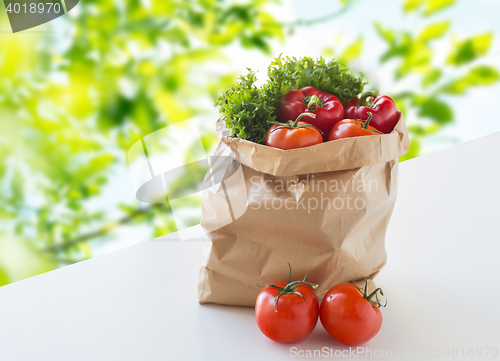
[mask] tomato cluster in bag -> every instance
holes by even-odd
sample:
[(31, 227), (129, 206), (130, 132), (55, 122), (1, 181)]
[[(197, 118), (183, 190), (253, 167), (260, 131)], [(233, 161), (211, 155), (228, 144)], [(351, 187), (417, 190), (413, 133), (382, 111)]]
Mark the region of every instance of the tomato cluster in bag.
[[(337, 97), (311, 86), (300, 88), (290, 90), (281, 98), (279, 110), (279, 122), (273, 122), (266, 135), (266, 145), (285, 150), (311, 146), (322, 142), (353, 137), (391, 133), (396, 126), (401, 114), (391, 97), (378, 95), (378, 92), (365, 92), (358, 98), (352, 99), (342, 105)], [(306, 123), (299, 120), (305, 116), (309, 117)]]

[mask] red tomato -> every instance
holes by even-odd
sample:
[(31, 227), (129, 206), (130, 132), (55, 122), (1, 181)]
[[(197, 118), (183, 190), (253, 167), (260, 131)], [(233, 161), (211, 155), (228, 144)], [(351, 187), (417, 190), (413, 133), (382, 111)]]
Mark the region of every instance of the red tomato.
[(312, 125), (300, 120), (303, 116), (314, 118), (316, 115), (312, 113), (301, 113), (295, 121), (291, 120), (287, 123), (276, 123), (272, 126), (271, 126), (266, 135), (266, 145), (285, 150), (306, 147), (318, 144), (323, 142), (323, 137), (320, 131)]
[(370, 125), (370, 121), (376, 117), (370, 114), (368, 120), (364, 121), (357, 119), (344, 119), (337, 123), (333, 126), (328, 137), (328, 141), (353, 137), (366, 136), (377, 134), (384, 134), (378, 130)]
[(289, 343), (301, 341), (309, 335), (314, 329), (317, 323), (319, 310), (319, 303), (312, 287), (316, 288), (318, 285), (302, 281), (295, 281), (286, 283), (274, 283), (265, 287), (260, 293), (257, 298), (255, 309), (257, 324), (262, 333), (270, 339), (276, 342)]
[[(320, 306), (320, 319), (323, 326), (330, 335), (336, 340), (344, 344), (352, 346), (361, 344), (366, 342), (373, 338), (380, 330), (382, 323), (382, 315), (379, 308), (386, 305), (381, 305), (376, 294), (379, 290), (383, 296), (382, 290), (378, 288), (371, 295), (366, 296), (366, 284), (364, 295), (356, 285), (349, 283), (343, 283), (335, 286), (327, 292)], [(371, 300), (375, 297), (376, 301)]]

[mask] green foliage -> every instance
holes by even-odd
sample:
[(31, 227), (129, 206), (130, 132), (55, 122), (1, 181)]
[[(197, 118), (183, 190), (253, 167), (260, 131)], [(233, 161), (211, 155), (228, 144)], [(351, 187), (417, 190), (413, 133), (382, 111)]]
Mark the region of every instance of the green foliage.
[(3, 267), (1, 268), (0, 269), (0, 286), (5, 285), (10, 283), (10, 279), (7, 273)]
[(493, 33), (484, 33), (455, 43), (454, 46), (455, 50), (449, 54), (447, 62), (452, 65), (457, 66), (463, 65), (468, 63), (487, 53), (490, 48), (492, 41), (493, 37)]
[(433, 68), (431, 67), (426, 74), (425, 73), (422, 80), (422, 84), (423, 88), (426, 88), (434, 84), (438, 81), (439, 81), (442, 76), (442, 70), (438, 68)]
[(309, 57), (304, 57), (300, 59), (286, 57), (284, 60), (281, 56), (273, 60), (268, 69), (268, 82), (259, 88), (254, 85), (257, 79), (255, 74), (249, 68), (249, 74), (241, 77), (233, 86), (228, 89), (216, 100), (216, 104), (224, 117), (227, 125), (232, 131), (233, 136), (259, 143), (264, 143), (266, 133), (269, 128), (269, 121), (274, 121), (277, 116), (279, 100), (288, 90), (309, 86), (313, 86), (321, 90), (335, 95), (343, 102), (353, 98), (362, 92), (364, 84), (361, 78), (356, 77), (347, 71), (344, 66), (332, 60), (327, 62), (322, 58), (315, 60)]
[[(451, 29), (451, 21), (444, 20), (435, 22), (430, 22), (415, 36), (413, 31), (401, 31), (387, 28), (380, 23), (374, 23), (375, 29), (381, 38), (385, 41), (387, 48), (379, 61), (383, 64), (394, 59), (397, 68), (395, 74), (396, 81), (406, 81), (410, 78), (420, 80), (421, 87), (413, 87), (391, 95), (404, 114), (413, 113), (418, 116), (418, 121), (423, 124), (410, 123), (408, 127), (411, 141), (409, 152), (401, 160), (410, 159), (419, 155), (422, 148), (422, 141), (428, 136), (438, 132), (445, 126), (453, 122), (455, 118), (454, 112), (444, 95), (451, 95), (456, 96), (464, 94), (473, 87), (493, 85), (500, 80), (500, 73), (495, 67), (488, 65), (471, 65), (479, 60), (490, 50), (493, 35), (489, 33), (473, 36), (461, 41), (453, 41), (445, 62), (438, 63), (433, 46), (434, 41), (445, 38)], [(423, 23), (426, 16), (442, 10), (452, 5), (455, 1), (443, 1), (407, 0), (404, 4), (404, 11), (411, 12), (423, 7), (423, 11), (418, 14)], [(446, 67), (448, 70), (445, 76), (443, 71)]]
[(425, 76), (422, 80), (423, 84), (429, 85), (439, 79), (440, 75), (440, 70), (433, 67), (432, 60), (434, 53), (430, 45), (431, 42), (443, 37), (447, 32), (450, 26), (450, 21), (444, 21), (442, 22), (432, 23), (427, 26), (416, 36), (409, 32), (398, 32), (384, 28), (380, 23), (375, 23), (375, 28), (381, 37), (385, 40), (388, 45), (388, 50), (382, 55), (381, 62), (384, 63), (395, 58), (401, 59), (396, 72), (396, 77), (401, 78), (413, 73), (421, 74)]
[(457, 0), (427, 0), (424, 7), (423, 14), (426, 15), (431, 15), (435, 13), (445, 9), (456, 3)]
[(439, 90), (444, 93), (456, 95), (461, 95), (465, 93), (468, 88), (479, 86), (485, 86), (494, 84), (500, 80), (500, 75), (499, 71), (495, 68), (491, 66), (481, 65), (472, 68), (463, 76), (456, 79), (452, 80), (445, 84)]
[(396, 39), (396, 35), (395, 31), (385, 28), (381, 23), (377, 22), (374, 25), (374, 27), (380, 37), (384, 40), (391, 46), (395, 46)]
[(232, 130), (232, 135), (240, 138), (254, 141), (258, 143), (264, 143), (265, 139), (265, 135), (269, 126), (268, 121), (276, 121), (274, 99), (267, 98), (264, 87), (257, 88), (254, 84), (257, 79), (256, 74), (249, 69), (249, 73), (245, 76), (241, 76), (237, 82), (231, 87), (222, 93), (222, 95), (217, 99), (216, 104), (224, 117), (228, 128)]
[(348, 64), (361, 55), (363, 50), (363, 38), (359, 37), (356, 41), (351, 44), (344, 50), (340, 56), (339, 55), (338, 61), (343, 64)]
[(418, 116), (422, 117), (426, 117), (431, 119), (435, 122), (441, 125), (452, 122), (453, 120), (453, 112), (450, 106), (446, 103), (438, 99), (433, 96), (414, 95), (412, 98), (414, 106), (418, 108)]
[(423, 6), (422, 15), (427, 16), (434, 14), (447, 8), (455, 4), (457, 0), (405, 0), (403, 6), (404, 11), (408, 13), (415, 11), (419, 9)]
[[(0, 58), (0, 191), (0, 285), (11, 282), (91, 257), (96, 246), (109, 243), (116, 239), (118, 229), (147, 224), (151, 231), (143, 240), (176, 230), (169, 203), (142, 205), (135, 202), (102, 204), (111, 181), (114, 187), (127, 165), (124, 155), (131, 145), (144, 136), (173, 123), (198, 115), (210, 114), (211, 108), (206, 106), (226, 88), (240, 86), (242, 91), (228, 96), (241, 106), (241, 117), (255, 116), (263, 121), (252, 130), (235, 121), (238, 135), (262, 138), (263, 122), (275, 117), (275, 106), (271, 101), (292, 87), (315, 85), (346, 100), (362, 91), (364, 83), (337, 64), (320, 60), (318, 67), (311, 66), (313, 60), (276, 61), (268, 70), (272, 85), (256, 88), (253, 73), (241, 78), (239, 85), (234, 85), (235, 75), (225, 71), (222, 75), (212, 71), (212, 66), (224, 67), (228, 63), (227, 49), (242, 48), (271, 55), (273, 42), (284, 39), (284, 29), (292, 31), (297, 26), (315, 26), (318, 18), (281, 25), (265, 7), (274, 0), (241, 1), (171, 0), (154, 0), (142, 2), (136, 0), (108, 1), (87, 0), (79, 3), (77, 12), (57, 20), (65, 23), (60, 32), (31, 34), (27, 36), (3, 36)], [(407, 118), (411, 139), (409, 153), (401, 159), (410, 159), (421, 154), (423, 141), (453, 122), (455, 115), (448, 102), (449, 96), (461, 96), (474, 87), (492, 85), (500, 80), (498, 68), (480, 62), (492, 45), (493, 34), (485, 33), (450, 42), (452, 49), (442, 63), (434, 54), (435, 41), (445, 39), (452, 30), (450, 20), (434, 20), (434, 15), (454, 4), (456, 0), (404, 0), (403, 10), (425, 25), (420, 33), (389, 28), (385, 25), (375, 23), (375, 29), (388, 47), (380, 61), (381, 67), (390, 61), (397, 67), (393, 77), (403, 85), (416, 77), (420, 85), (391, 95)], [(366, 46), (361, 37), (337, 55), (337, 60), (347, 65), (360, 56)], [(171, 185), (174, 192), (183, 193), (193, 187), (194, 174), (201, 174), (203, 169), (190, 169)], [(340, 0), (341, 11), (321, 15), (320, 21), (329, 21), (345, 13), (354, 0)], [(204, 148), (209, 149), (218, 141), (212, 133), (202, 134)], [(261, 101), (259, 107), (247, 102), (249, 94), (257, 94)], [(192, 198), (185, 207), (199, 207), (198, 200)], [(348, 88), (339, 88), (340, 79), (347, 80)], [(128, 183), (127, 175), (118, 182)]]
[(452, 21), (442, 21), (444, 22), (431, 23), (421, 31), (417, 38), (417, 41), (427, 44), (429, 41), (440, 38), (449, 30)]
[(411, 12), (412, 12), (419, 8), (425, 1), (426, 0), (405, 0), (403, 6), (404, 11), (408, 13)]
[(26, 241), (12, 240), (1, 238), (0, 241), (0, 286), (7, 284), (10, 282), (32, 276), (52, 270), (58, 265), (56, 260), (48, 254), (38, 250), (33, 245)]
[[(65, 23), (61, 32), (35, 33), (28, 36), (3, 35), (0, 59), (0, 185), (0, 238), (15, 239), (17, 244), (26, 246), (31, 251), (21, 252), (17, 264), (0, 257), (0, 284), (15, 281), (63, 265), (91, 257), (95, 246), (116, 239), (116, 230), (124, 226), (149, 225), (152, 231), (143, 235), (143, 240), (176, 230), (169, 204), (140, 205), (135, 202), (103, 204), (103, 194), (111, 182), (129, 184), (125, 152), (140, 138), (168, 125), (199, 115), (209, 114), (213, 109), (207, 104), (234, 81), (234, 74), (210, 72), (210, 66), (223, 67), (228, 63), (226, 48), (231, 47), (269, 53), (273, 42), (284, 39), (284, 30), (265, 8), (270, 0), (236, 2), (199, 0), (105, 1), (90, 0), (79, 3), (77, 12), (57, 20)], [(204, 146), (210, 149), (218, 140), (212, 132), (202, 135)], [(187, 189), (192, 186), (193, 176), (172, 185)], [(37, 264), (34, 259), (47, 260), (30, 269), (26, 263)]]
[[(309, 57), (304, 57), (300, 59), (290, 58), (283, 59), (280, 56), (273, 61), (268, 69), (269, 86), (271, 94), (282, 95), (291, 89), (312, 86), (336, 96), (342, 103), (362, 93), (364, 85), (362, 78), (349, 73), (343, 65), (333, 60), (327, 61), (321, 57), (316, 60)], [(280, 99), (276, 99), (278, 103)]]

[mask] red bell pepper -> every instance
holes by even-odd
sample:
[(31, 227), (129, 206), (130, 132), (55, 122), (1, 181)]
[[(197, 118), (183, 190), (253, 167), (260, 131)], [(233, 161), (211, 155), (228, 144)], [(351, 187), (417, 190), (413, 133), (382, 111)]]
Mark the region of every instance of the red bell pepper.
[(327, 140), (330, 130), (336, 123), (344, 118), (344, 108), (336, 96), (322, 91), (312, 86), (308, 86), (300, 89), (293, 89), (287, 92), (281, 99), (279, 113), (279, 119), (282, 124), (297, 118), (301, 113), (314, 113), (317, 117), (308, 119), (307, 122), (313, 125), (323, 133), (323, 139)]
[(373, 92), (364, 92), (359, 99), (357, 98), (351, 100), (343, 104), (344, 108), (344, 118), (366, 120), (369, 118), (369, 113), (375, 114), (379, 113), (377, 117), (370, 121), (370, 125), (384, 133), (391, 133), (400, 118), (401, 113), (397, 108), (393, 100), (387, 96), (378, 95), (378, 91)]

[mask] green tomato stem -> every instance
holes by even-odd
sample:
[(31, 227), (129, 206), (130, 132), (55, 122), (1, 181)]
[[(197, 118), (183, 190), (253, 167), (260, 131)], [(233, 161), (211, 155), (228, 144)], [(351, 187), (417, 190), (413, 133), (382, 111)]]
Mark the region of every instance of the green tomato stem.
[(374, 115), (373, 114), (372, 112), (367, 112), (367, 113), (369, 116), (367, 120), (366, 120), (362, 126), (363, 128), (368, 130), (368, 126), (370, 121), (375, 118), (375, 117), (381, 113), (382, 112), (379, 112)]
[(292, 125), (291, 121), (292, 122), (291, 120), (289, 121), (292, 126), (292, 128), (297, 128), (298, 123), (301, 119), (302, 117), (306, 116), (314, 118), (316, 118), (316, 114), (310, 113), (301, 113), (296, 119), (293, 123)]
[(268, 284), (264, 286), (269, 286), (278, 289), (280, 292), (275, 296), (274, 301), (274, 309), (277, 313), (277, 304), (278, 300), (281, 295), (290, 294), (294, 294), (302, 297), (305, 302), (305, 297), (299, 292), (295, 290), (298, 286), (304, 284), (311, 287), (315, 290), (319, 285), (304, 281), (306, 280), (307, 274), (302, 281), (295, 281), (291, 282), (291, 267), (288, 263), (290, 269), (289, 280), (284, 288), (272, 284)]
[[(378, 292), (383, 296), (384, 294), (381, 288), (378, 288), (371, 293), (371, 294), (367, 295), (367, 280), (365, 277), (365, 286), (363, 290), (354, 282), (351, 281), (350, 283), (354, 284), (365, 299), (369, 302), (371, 306), (375, 308), (386, 307), (387, 305), (387, 299), (385, 303), (386, 304), (381, 304), (379, 299), (378, 298)], [(374, 302), (372, 299), (374, 296), (376, 299)]]

